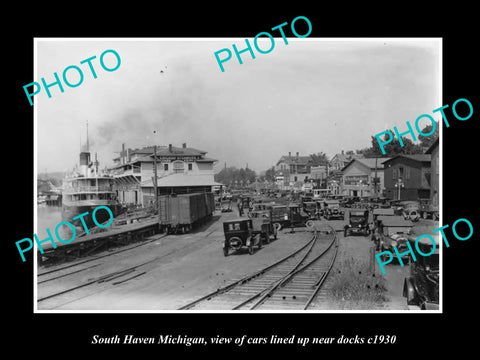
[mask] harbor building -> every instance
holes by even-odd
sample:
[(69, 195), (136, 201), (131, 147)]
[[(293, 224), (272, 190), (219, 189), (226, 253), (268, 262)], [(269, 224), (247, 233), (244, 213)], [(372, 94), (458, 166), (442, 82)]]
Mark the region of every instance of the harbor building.
[(429, 199), (431, 187), (431, 154), (417, 154), (411, 155), (399, 154), (384, 162), (385, 170), (385, 177), (386, 197), (390, 199), (401, 200), (408, 200)]
[(361, 158), (357, 159), (352, 159), (342, 170), (342, 177), (340, 186), (342, 195), (356, 196), (358, 197), (381, 196), (385, 186), (384, 183), (384, 161), (386, 161), (390, 158)]
[(118, 199), (122, 204), (148, 206), (152, 204), (155, 197), (155, 164), (156, 168), (157, 195), (162, 195), (207, 192), (212, 192), (212, 187), (222, 185), (214, 181), (214, 173), (213, 166), (217, 160), (207, 157), (207, 152), (189, 147), (184, 142), (181, 147), (169, 146), (150, 146), (137, 149), (126, 148), (123, 143), (119, 156), (113, 159), (114, 163), (112, 170), (115, 180), (115, 188), (118, 195)]

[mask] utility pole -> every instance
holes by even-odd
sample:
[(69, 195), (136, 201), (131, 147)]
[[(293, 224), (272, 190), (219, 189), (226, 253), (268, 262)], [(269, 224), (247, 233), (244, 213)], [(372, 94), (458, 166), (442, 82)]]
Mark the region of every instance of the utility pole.
[(154, 180), (153, 178), (154, 192), (155, 196), (154, 197), (154, 202), (155, 212), (159, 211), (158, 210), (158, 199), (157, 180), (157, 151), (156, 153), (157, 147), (158, 146), (154, 145)]

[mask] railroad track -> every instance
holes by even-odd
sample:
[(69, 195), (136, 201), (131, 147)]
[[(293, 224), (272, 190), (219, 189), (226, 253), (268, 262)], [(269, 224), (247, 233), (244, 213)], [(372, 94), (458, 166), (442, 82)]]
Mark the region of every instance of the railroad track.
[(258, 309), (275, 310), (307, 310), (325, 281), (336, 259), (338, 248), (338, 239), (335, 231), (330, 225), (314, 232), (312, 239), (299, 249), (269, 266), (232, 283), (183, 306), (178, 310), (254, 310)]
[[(147, 274), (155, 263), (175, 253), (179, 252), (193, 245), (189, 243), (178, 248), (173, 249), (143, 262), (124, 268), (117, 269), (107, 272), (98, 270), (104, 263), (104, 258), (126, 252), (127, 256), (129, 251), (148, 244), (152, 242), (161, 240), (171, 235), (165, 234), (163, 236), (143, 241), (143, 242), (98, 256), (54, 269), (49, 269), (43, 272), (37, 274), (37, 286), (38, 292), (37, 303), (42, 304), (42, 308), (47, 309), (53, 309), (95, 294), (99, 293), (112, 287)], [(212, 230), (204, 236), (206, 238), (216, 230)], [(122, 258), (109, 261), (113, 264)], [(62, 283), (57, 284), (58, 281), (62, 281)]]

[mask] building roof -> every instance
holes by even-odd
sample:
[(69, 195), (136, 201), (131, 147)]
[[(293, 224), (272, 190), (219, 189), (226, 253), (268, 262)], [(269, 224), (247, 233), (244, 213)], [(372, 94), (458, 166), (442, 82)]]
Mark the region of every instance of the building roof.
[(371, 169), (375, 169), (375, 168), (379, 169), (383, 169), (384, 167), (383, 163), (391, 158), (385, 158), (381, 157), (383, 158), (365, 158), (353, 159), (346, 164), (342, 170), (343, 171), (352, 164), (356, 161)]
[[(176, 173), (157, 178), (157, 187), (178, 187), (201, 186), (211, 186), (222, 185), (224, 184), (216, 182), (212, 179), (212, 175), (204, 174), (194, 174)], [(141, 187), (153, 187), (153, 179), (149, 179), (141, 182)]]
[[(178, 147), (172, 146), (170, 151), (170, 146), (157, 146), (156, 152), (158, 156), (170, 156), (174, 155), (195, 156), (201, 156), (206, 154), (208, 152), (189, 147)], [(143, 148), (135, 149), (127, 149), (124, 151), (120, 151), (119, 155), (116, 159), (120, 158), (123, 156), (127, 156), (127, 152), (129, 152), (130, 156), (137, 154), (142, 155), (142, 154), (149, 155), (153, 155), (154, 151), (154, 146), (148, 146)]]
[(433, 152), (435, 148), (439, 146), (439, 137), (437, 137), (437, 138), (432, 144), (426, 151), (425, 154), (432, 154), (432, 152)]
[(284, 162), (288, 165), (292, 164), (305, 165), (309, 165), (313, 163), (311, 156), (292, 156), (284, 155), (278, 160), (277, 165), (280, 163)]
[(342, 162), (347, 162), (353, 160), (353, 159), (357, 159), (364, 158), (364, 155), (362, 154), (352, 154), (338, 153), (337, 155), (336, 153), (330, 161), (330, 164), (334, 159), (338, 159), (336, 160)]
[(429, 154), (398, 154), (384, 161), (384, 164), (393, 160), (394, 159), (401, 157), (411, 159), (420, 162), (430, 162), (431, 160), (431, 155)]

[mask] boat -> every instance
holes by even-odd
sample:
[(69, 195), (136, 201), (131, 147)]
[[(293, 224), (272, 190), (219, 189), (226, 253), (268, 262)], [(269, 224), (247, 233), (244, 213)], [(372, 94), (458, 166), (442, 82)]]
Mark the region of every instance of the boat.
[[(85, 226), (89, 229), (95, 226), (92, 216), (93, 210), (99, 206), (107, 206), (112, 212), (114, 217), (122, 213), (123, 209), (117, 198), (116, 193), (113, 188), (115, 178), (106, 171), (99, 170), (99, 164), (95, 153), (95, 162), (90, 161), (90, 151), (82, 151), (80, 154), (80, 165), (63, 179), (62, 194), (62, 221), (67, 221), (78, 227), (83, 229), (82, 218), (85, 222)], [(98, 210), (95, 215), (96, 222), (101, 224), (110, 221), (110, 214), (104, 210)], [(87, 212), (89, 215), (73, 220), (73, 218)]]

